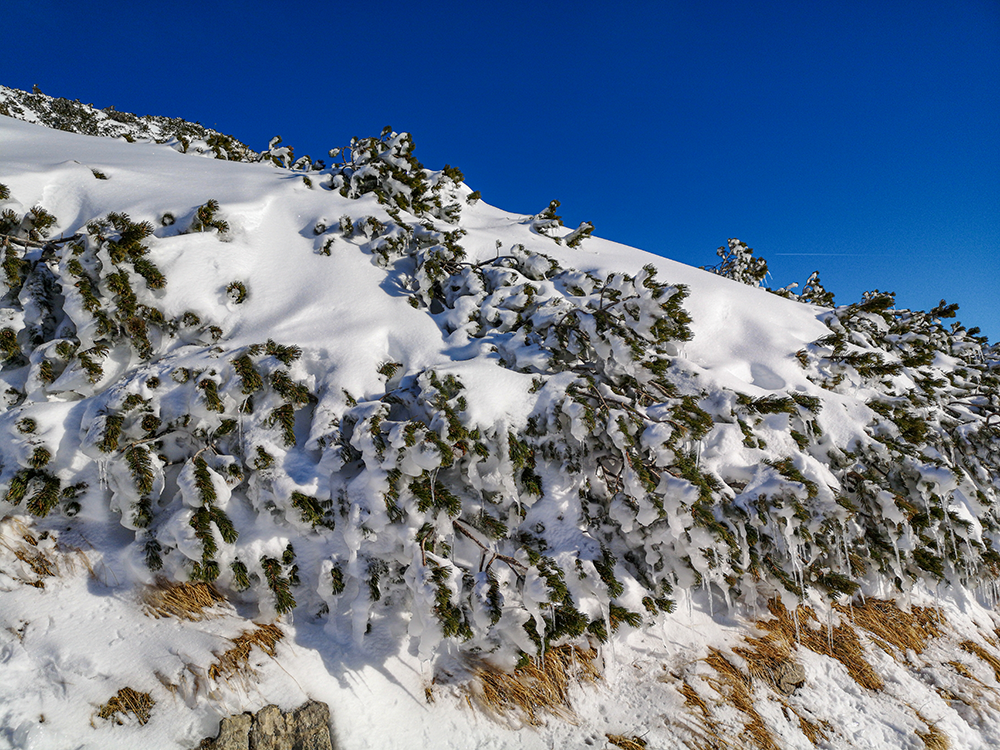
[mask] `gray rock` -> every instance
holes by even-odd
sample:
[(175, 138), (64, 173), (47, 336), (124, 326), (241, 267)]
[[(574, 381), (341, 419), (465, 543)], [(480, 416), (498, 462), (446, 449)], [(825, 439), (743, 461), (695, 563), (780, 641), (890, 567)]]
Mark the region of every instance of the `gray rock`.
[(200, 743), (199, 750), (334, 750), (330, 730), (330, 712), (326, 703), (311, 701), (290, 712), (284, 714), (277, 706), (268, 705), (254, 715), (248, 713), (222, 718), (218, 735), (214, 738), (207, 738)]
[(804, 667), (796, 662), (790, 660), (784, 662), (776, 669), (775, 680), (775, 685), (778, 690), (785, 695), (789, 695), (797, 688), (804, 684), (806, 679), (806, 675)]

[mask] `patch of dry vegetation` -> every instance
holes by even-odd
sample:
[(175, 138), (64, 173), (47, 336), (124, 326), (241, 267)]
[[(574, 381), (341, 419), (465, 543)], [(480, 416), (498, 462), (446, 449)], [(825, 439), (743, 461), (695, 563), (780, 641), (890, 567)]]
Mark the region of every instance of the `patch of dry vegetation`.
[(945, 622), (943, 614), (939, 609), (913, 606), (909, 612), (899, 609), (895, 602), (875, 599), (867, 599), (859, 605), (854, 605), (850, 608), (838, 605), (834, 608), (842, 615), (849, 617), (855, 625), (867, 631), (873, 642), (894, 658), (898, 658), (910, 651), (918, 655), (922, 653), (931, 639), (942, 636), (944, 632), (941, 627)]
[(97, 714), (99, 718), (110, 720), (119, 725), (124, 723), (118, 714), (126, 717), (130, 714), (134, 715), (140, 725), (144, 725), (149, 721), (151, 709), (155, 704), (149, 693), (142, 693), (128, 687), (118, 690), (117, 695), (112, 697), (104, 704), (99, 707)]
[[(945, 636), (945, 620), (941, 610), (916, 606), (905, 612), (892, 601), (869, 599), (851, 606), (835, 605), (831, 621), (823, 623), (811, 607), (801, 606), (790, 612), (777, 598), (767, 604), (771, 617), (755, 623), (762, 635), (744, 637), (742, 644), (732, 649), (733, 659), (719, 649), (711, 648), (704, 662), (712, 669), (713, 675), (703, 677), (719, 697), (714, 705), (686, 681), (677, 688), (703, 731), (697, 743), (699, 747), (727, 747), (731, 743), (720, 735), (720, 722), (715, 716), (715, 706), (724, 705), (737, 709), (746, 719), (738, 744), (763, 750), (776, 750), (775, 727), (770, 727), (754, 704), (762, 697), (755, 689), (764, 684), (772, 690), (766, 699), (780, 701), (786, 721), (794, 722), (805, 737), (815, 746), (821, 746), (835, 730), (829, 722), (803, 713), (785, 698), (804, 677), (804, 672), (795, 663), (795, 655), (800, 647), (840, 662), (854, 681), (868, 690), (881, 691), (885, 682), (873, 667), (866, 652), (865, 639), (869, 640), (895, 659), (904, 663), (924, 653), (931, 640)], [(917, 733), (930, 750), (943, 750), (948, 747), (948, 739), (940, 730), (924, 721), (928, 730)], [(972, 641), (965, 641), (961, 647), (986, 661), (995, 671), (1000, 682), (1000, 660)]]
[(528, 724), (536, 726), (542, 723), (542, 718), (546, 713), (571, 721), (575, 720), (569, 698), (570, 686), (576, 682), (596, 682), (600, 676), (596, 663), (597, 653), (595, 649), (568, 645), (549, 648), (540, 660), (530, 662), (509, 673), (494, 668), (484, 662), (477, 664), (467, 689), (473, 700), (489, 714), (499, 718), (515, 713)]
[(48, 532), (44, 532), (36, 537), (28, 525), (16, 518), (2, 519), (0, 527), (0, 546), (11, 555), (5, 560), (0, 560), (4, 565), (0, 571), (15, 582), (38, 588), (45, 588), (45, 579), (55, 576), (58, 570), (53, 540)]
[(197, 621), (213, 615), (206, 612), (226, 600), (213, 585), (200, 581), (194, 581), (177, 583), (159, 579), (155, 585), (148, 588), (142, 595), (142, 600), (146, 614), (159, 618), (168, 617), (191, 621)]
[(917, 712), (917, 718), (926, 725), (927, 731), (916, 730), (917, 736), (923, 741), (924, 745), (927, 750), (949, 750), (950, 746), (950, 742), (947, 736), (940, 729)]
[(277, 643), (283, 639), (284, 632), (275, 624), (255, 624), (254, 629), (245, 631), (232, 640), (233, 646), (221, 655), (208, 669), (208, 675), (212, 680), (224, 679), (228, 681), (238, 676), (246, 678), (252, 677), (255, 671), (250, 665), (251, 652), (256, 647), (269, 657), (275, 657)]
[(625, 750), (644, 750), (647, 746), (647, 742), (639, 736), (629, 736), (613, 734), (606, 734), (609, 743)]
[(965, 640), (959, 645), (963, 650), (978, 657), (988, 664), (993, 669), (996, 680), (1000, 684), (1000, 661), (997, 657), (982, 646), (970, 640)]
[(723, 653), (717, 649), (709, 647), (709, 656), (704, 660), (716, 672), (717, 678), (709, 678), (709, 683), (724, 701), (745, 715), (748, 720), (741, 736), (746, 736), (759, 750), (780, 750), (763, 718), (754, 706), (754, 692), (752, 680), (727, 659)]
[(884, 682), (866, 659), (864, 648), (852, 623), (844, 617), (837, 626), (821, 623), (812, 609), (806, 606), (799, 606), (796, 612), (790, 613), (779, 599), (774, 599), (767, 605), (774, 619), (757, 622), (757, 626), (767, 632), (771, 640), (783, 641), (790, 649), (793, 644), (801, 645), (818, 654), (836, 659), (843, 664), (850, 676), (862, 687), (876, 691), (884, 688)]

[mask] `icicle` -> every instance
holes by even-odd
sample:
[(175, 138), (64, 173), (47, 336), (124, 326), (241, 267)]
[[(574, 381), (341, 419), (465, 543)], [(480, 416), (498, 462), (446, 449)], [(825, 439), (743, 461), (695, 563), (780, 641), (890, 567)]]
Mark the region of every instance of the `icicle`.
[(795, 639), (797, 644), (801, 644), (800, 632), (799, 627), (799, 619), (798, 614), (799, 606), (796, 606), (793, 611), (793, 617), (795, 628)]
[(846, 567), (849, 577), (853, 576), (847, 539), (847, 530), (846, 524), (841, 527), (841, 537), (846, 563)]
[(99, 475), (99, 484), (102, 489), (108, 489), (109, 487), (107, 472), (107, 459), (102, 458), (97, 460)]
[(246, 457), (247, 453), (244, 435), (244, 418), (242, 409), (238, 409), (238, 417), (237, 421), (238, 435), (238, 443), (241, 457)]

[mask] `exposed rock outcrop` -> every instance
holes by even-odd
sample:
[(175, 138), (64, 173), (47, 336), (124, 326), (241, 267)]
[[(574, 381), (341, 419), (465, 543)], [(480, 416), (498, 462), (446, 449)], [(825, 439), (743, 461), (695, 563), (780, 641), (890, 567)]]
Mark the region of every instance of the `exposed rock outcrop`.
[(295, 710), (285, 713), (274, 705), (268, 705), (255, 714), (246, 713), (222, 718), (218, 735), (214, 738), (206, 738), (199, 744), (199, 750), (334, 750), (330, 729), (330, 713), (327, 704), (311, 700)]

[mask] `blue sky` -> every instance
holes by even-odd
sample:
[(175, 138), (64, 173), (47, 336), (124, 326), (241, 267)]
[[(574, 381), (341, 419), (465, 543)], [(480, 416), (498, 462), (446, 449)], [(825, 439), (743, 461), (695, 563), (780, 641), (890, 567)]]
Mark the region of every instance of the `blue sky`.
[(521, 213), (535, 213), (557, 198), (567, 225), (592, 220), (597, 234), (693, 265), (710, 265), (728, 237), (739, 237), (769, 261), (772, 287), (803, 281), (815, 269), (841, 304), (857, 300), (867, 288), (896, 292), (898, 306), (929, 309), (942, 298), (959, 303), (962, 323), (982, 328), (992, 342), (1000, 338), (1000, 8), (998, 0), (751, 2), (401, 2), (186, 2), (163, 4), (36, 0), (4, 3), (4, 28), (26, 30), (31, 44), (6, 49), (0, 61), (0, 83), (142, 114), (181, 116), (228, 132), (260, 150), (273, 134), (316, 159), (355, 136), (376, 135), (385, 124), (413, 133), (418, 158), (428, 167), (457, 166), (490, 204)]

